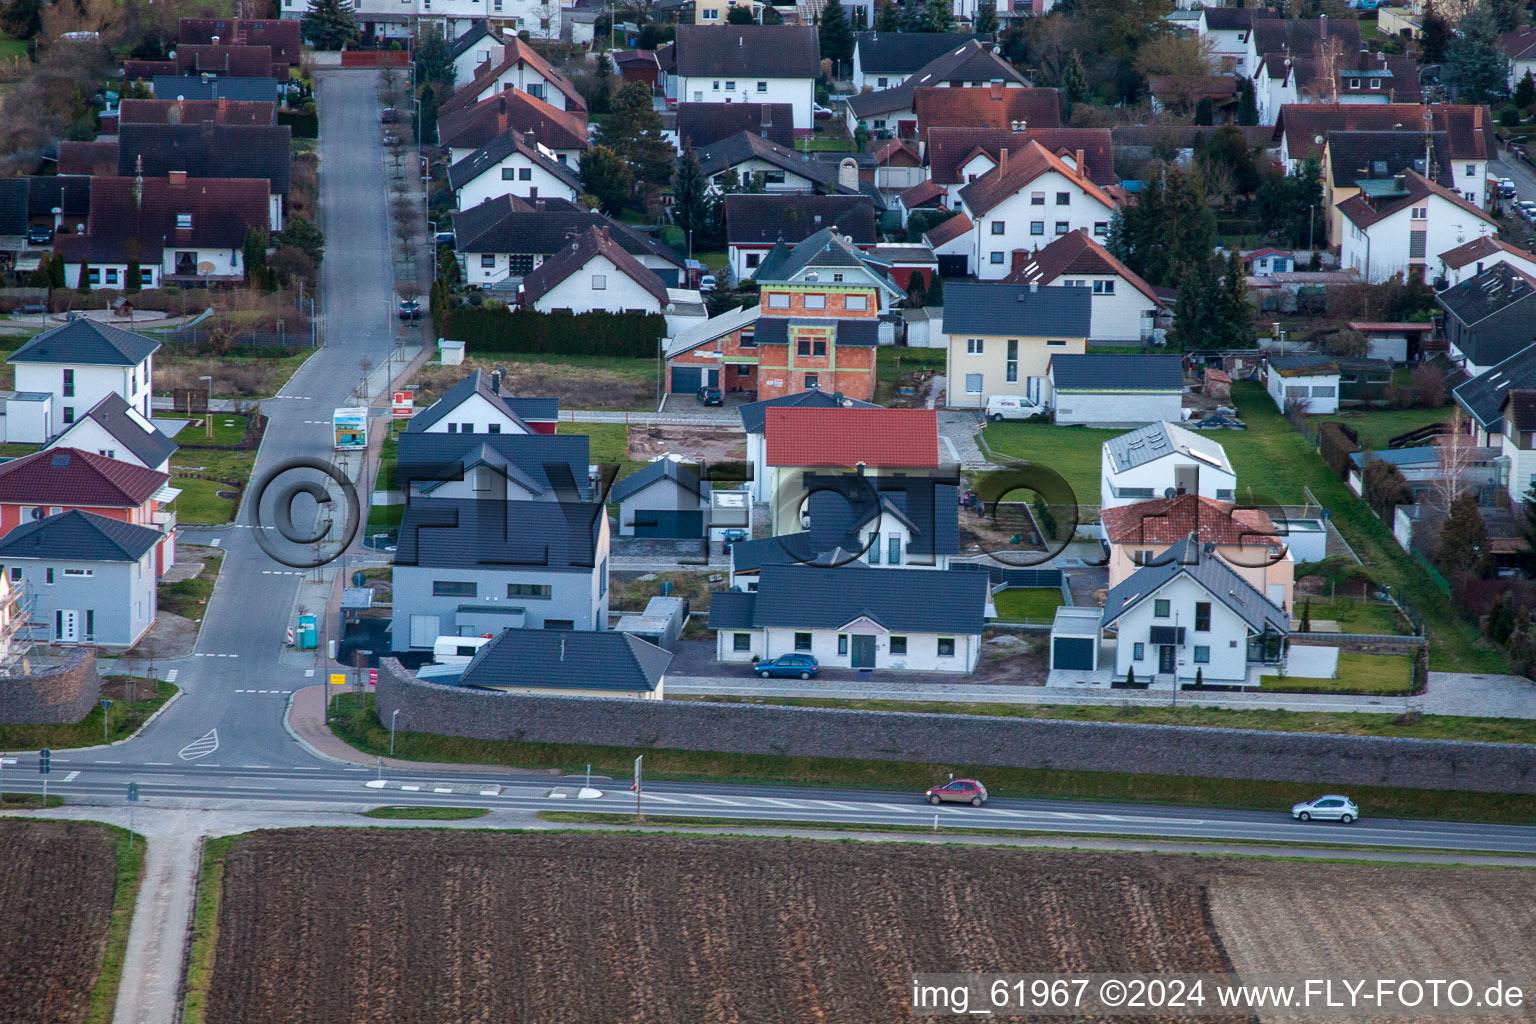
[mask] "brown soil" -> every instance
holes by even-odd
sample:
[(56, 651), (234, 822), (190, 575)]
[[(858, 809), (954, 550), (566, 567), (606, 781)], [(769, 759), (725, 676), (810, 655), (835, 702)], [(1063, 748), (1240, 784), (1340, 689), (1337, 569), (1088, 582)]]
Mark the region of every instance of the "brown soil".
[(683, 456), (690, 461), (702, 460), (706, 462), (741, 461), (746, 457), (744, 435), (738, 430), (683, 426), (649, 425), (630, 427), (628, 437), (628, 452), (631, 459), (638, 462), (648, 462), (663, 454), (675, 454)]
[(360, 830), (258, 832), (239, 842), (227, 857), (208, 1017), (210, 1024), (284, 1022), (625, 1022), (631, 1024), (733, 1021), (846, 1024), (909, 1021), (913, 972), (1227, 971), (1231, 968), (1210, 926), (1203, 886), (1214, 862), (1159, 857), (749, 839)]
[(117, 879), (112, 836), (106, 828), (84, 823), (5, 820), (0, 827), (0, 911), (0, 983), (0, 1024), (73, 1024), (87, 1020), (87, 999), (99, 975)]
[(505, 356), (499, 360), (466, 358), (460, 366), (429, 365), (422, 368), (412, 382), (418, 384), (417, 407), (424, 407), (475, 369), (489, 373), (498, 367), (504, 369), (503, 388), (519, 395), (558, 397), (562, 411), (570, 409), (654, 409), (656, 405), (656, 386), (654, 374), (643, 376), (587, 365), (516, 361)]

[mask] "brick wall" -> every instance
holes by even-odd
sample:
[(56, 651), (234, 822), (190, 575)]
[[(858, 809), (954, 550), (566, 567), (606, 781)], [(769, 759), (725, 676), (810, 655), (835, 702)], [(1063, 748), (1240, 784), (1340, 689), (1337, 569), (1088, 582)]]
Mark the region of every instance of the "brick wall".
[(1219, 729), (797, 708), (780, 706), (509, 695), (424, 684), (392, 658), (382, 660), (377, 690), (377, 709), (382, 723), (399, 707), (398, 729), (480, 739), (935, 763), (1314, 782), (1320, 786), (1369, 785), (1536, 794), (1536, 746), (1454, 742)]
[(97, 703), (100, 685), (94, 651), (77, 650), (68, 654), (61, 665), (39, 669), (28, 675), (0, 678), (0, 723), (76, 723), (83, 719)]

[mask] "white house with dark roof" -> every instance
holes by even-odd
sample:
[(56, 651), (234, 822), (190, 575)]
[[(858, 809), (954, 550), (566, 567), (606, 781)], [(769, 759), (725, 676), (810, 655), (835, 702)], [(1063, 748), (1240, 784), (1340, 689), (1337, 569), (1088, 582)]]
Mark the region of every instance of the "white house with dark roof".
[(1442, 280), (1434, 282), (1437, 289), (1451, 288), (1501, 263), (1506, 264), (1528, 277), (1536, 277), (1536, 254), (1516, 247), (1495, 236), (1484, 235), (1440, 253), (1439, 258)]
[(1356, 270), (1366, 282), (1377, 284), (1399, 275), (1420, 279), (1427, 278), (1434, 255), (1497, 230), (1497, 223), (1471, 201), (1410, 169), (1390, 180), (1361, 182), (1361, 192), (1338, 205), (1344, 222), (1340, 248), (1340, 268)]
[(455, 196), (456, 206), (461, 210), (480, 205), (484, 201), (505, 195), (514, 195), (524, 199), (552, 198), (575, 201), (582, 192), (579, 176), (573, 168), (559, 161), (553, 151), (516, 131), (508, 130), (449, 168), (449, 184)]
[(16, 391), (50, 394), (56, 415), (55, 429), (66, 429), (109, 394), (119, 394), (129, 406), (147, 419), (151, 414), (153, 358), (161, 344), (142, 335), (87, 317), (81, 317), (35, 336), (6, 359), (15, 367)]
[(868, 31), (855, 34), (852, 67), (852, 82), (855, 93), (862, 93), (866, 87), (874, 91), (889, 89), (900, 85), (930, 62), (976, 39), (976, 35), (965, 33), (905, 32), (888, 32)]
[(571, 201), (549, 197), (526, 200), (513, 195), (502, 195), (454, 214), (453, 223), (458, 260), (466, 282), (486, 288), (514, 287), (520, 280), (591, 227), (605, 228), (618, 244), (661, 278), (668, 287), (678, 287), (683, 281), (684, 261), (674, 250), (595, 211), (584, 210)]
[(1153, 423), (1109, 439), (1101, 447), (1101, 509), (1109, 509), (1177, 494), (1195, 494), (1210, 499), (1230, 502), (1235, 499), (1236, 487), (1235, 471), (1221, 444), (1211, 438), (1171, 422)]
[(1004, 280), (1010, 283), (1084, 287), (1092, 291), (1090, 343), (1119, 340), (1146, 341), (1155, 330), (1157, 312), (1164, 304), (1155, 289), (1080, 228), (1032, 252), (1013, 252), (1014, 269)]
[(626, 633), (590, 631), (556, 631), (526, 628), (503, 629), (477, 650), (453, 685), (512, 694), (621, 698), (660, 700), (664, 698), (664, 677), (673, 655), (648, 641)]
[(1266, 356), (1263, 377), (1266, 390), (1279, 409), (1286, 411), (1293, 405), (1298, 405), (1310, 414), (1332, 414), (1338, 411), (1341, 374), (1339, 367), (1327, 355)]
[(129, 405), (122, 396), (114, 392), (105, 396), (81, 418), (51, 441), (46, 447), (63, 447), (95, 452), (108, 458), (127, 462), (163, 473), (169, 473), (169, 459), (178, 449), (178, 445), (151, 421)]
[(501, 387), (501, 371), (486, 373), (476, 370), (453, 386), (429, 406), (411, 418), (406, 429), (413, 432), (510, 434), (554, 434), (558, 423), (558, 398), (523, 398), (506, 393)]
[[(908, 76), (888, 87), (878, 87), (873, 91), (859, 91), (843, 100), (843, 112), (850, 134), (861, 125), (868, 131), (877, 135), (910, 137), (916, 130), (915, 96), (917, 88), (982, 88), (1023, 89), (1031, 84), (1014, 67), (992, 50), (991, 46), (973, 38), (947, 48)], [(895, 76), (876, 76), (874, 80), (877, 84), (882, 78)]]
[(1052, 355), (1047, 374), (1053, 419), (1056, 424), (1101, 427), (1116, 427), (1181, 419), (1184, 379), (1181, 356), (1156, 354), (1085, 353)]
[(701, 480), (695, 468), (664, 457), (612, 484), (607, 497), (607, 503), (618, 507), (619, 536), (678, 539), (699, 539), (705, 536), (710, 505), (711, 484)]
[(814, 128), (813, 113), (815, 82), (820, 73), (820, 51), (816, 28), (809, 26), (724, 25), (720, 26), (680, 25), (675, 38), (675, 93), (667, 89), (680, 102), (707, 103), (749, 102), (791, 105), (796, 134), (809, 134)]
[(605, 229), (589, 228), (580, 238), (543, 261), (538, 268), (523, 278), (519, 291), (519, 301), (522, 306), (546, 313), (559, 310), (581, 313), (595, 311), (665, 313), (669, 306), (668, 289), (659, 277), (622, 248)]

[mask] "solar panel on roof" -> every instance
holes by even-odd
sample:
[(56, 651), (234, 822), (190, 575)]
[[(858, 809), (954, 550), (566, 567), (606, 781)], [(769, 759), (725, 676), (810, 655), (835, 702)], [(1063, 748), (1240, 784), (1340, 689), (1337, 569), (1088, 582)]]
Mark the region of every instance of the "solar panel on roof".
[(51, 467), (56, 468), (63, 468), (69, 465), (70, 458), (68, 454), (63, 453), (53, 455), (50, 462)]

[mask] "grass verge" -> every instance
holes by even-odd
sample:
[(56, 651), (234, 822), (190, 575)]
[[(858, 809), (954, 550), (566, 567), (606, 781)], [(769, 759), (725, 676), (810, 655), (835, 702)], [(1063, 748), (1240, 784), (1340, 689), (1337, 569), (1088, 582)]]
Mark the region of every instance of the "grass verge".
[[(948, 764), (740, 754), (680, 750), (478, 740), (401, 731), (396, 736), (396, 758), (558, 770), (575, 775), (587, 765), (605, 776), (628, 777), (635, 757), (644, 754), (647, 777), (658, 780), (715, 781), (723, 779), (750, 784), (851, 787), (920, 792), (952, 772), (958, 776), (983, 778), (991, 794), (1001, 796), (1173, 804), (1264, 810), (1284, 809), (1337, 785), (1326, 778), (1304, 783), (979, 766), (956, 762)], [(1527, 824), (1536, 818), (1536, 796), (1350, 785), (1343, 788), (1373, 816), (1424, 818)], [(334, 734), (363, 753), (381, 756), (389, 751), (389, 730), (381, 726), (373, 713), (373, 697), (342, 694), (330, 724)]]
[[(228, 451), (204, 448), (183, 448), (170, 462), (171, 484), (183, 492), (172, 502), (180, 520), (186, 523), (222, 524), (233, 520), (239, 504), (239, 494), (252, 477), (257, 454), (255, 450)], [(220, 492), (230, 493), (235, 497), (221, 497)]]
[(159, 610), (194, 620), (201, 619), (214, 589), (222, 566), (223, 553), (217, 549), (207, 547), (202, 569), (197, 576), (172, 583), (159, 584), (157, 598)]
[(117, 702), (112, 705), (107, 729), (104, 737), (101, 705), (97, 703), (86, 717), (77, 723), (17, 724), (0, 726), (0, 749), (9, 750), (42, 749), (64, 749), (97, 745), (124, 739), (133, 734), (167, 701), (177, 692), (177, 686), (163, 681), (157, 681), (156, 696), (142, 700)]
[(87, 1021), (91, 1024), (106, 1024), (113, 1019), (135, 904), (142, 875), (146, 844), (142, 836), (136, 836), (130, 846), (130, 831), (113, 826), (101, 825), (115, 832), (114, 853), (116, 864), (116, 876), (112, 910), (107, 932), (101, 972), (88, 998)]
[[(167, 417), (184, 421), (186, 425), (177, 432), (174, 439), (180, 448), (238, 445), (244, 438), (247, 425), (247, 417), (239, 414), (215, 412), (208, 415), (205, 421), (200, 423), (184, 417)], [(208, 437), (207, 420), (212, 422), (212, 438)]]
[(466, 820), (482, 817), (488, 814), (489, 810), (485, 808), (457, 807), (397, 806), (385, 806), (371, 809), (360, 814), (366, 817), (384, 819)]
[(615, 482), (648, 464), (631, 460), (628, 454), (627, 424), (619, 423), (560, 422), (557, 426), (557, 434), (586, 434), (589, 438), (589, 459), (594, 464), (614, 464), (619, 467)]
[[(22, 793), (6, 793), (0, 796), (0, 809), (39, 809), (44, 806), (42, 794)], [(47, 808), (63, 806), (64, 800), (61, 796), (51, 795), (47, 798)]]
[(218, 929), (225, 859), (239, 835), (208, 838), (203, 844), (187, 963), (185, 969), (182, 1020), (183, 1024), (204, 1024), (218, 938)]
[(1410, 693), (1413, 680), (1413, 656), (1351, 653), (1340, 653), (1337, 678), (1323, 678), (1262, 676), (1261, 690), (1275, 692), (1307, 692), (1388, 695)]

